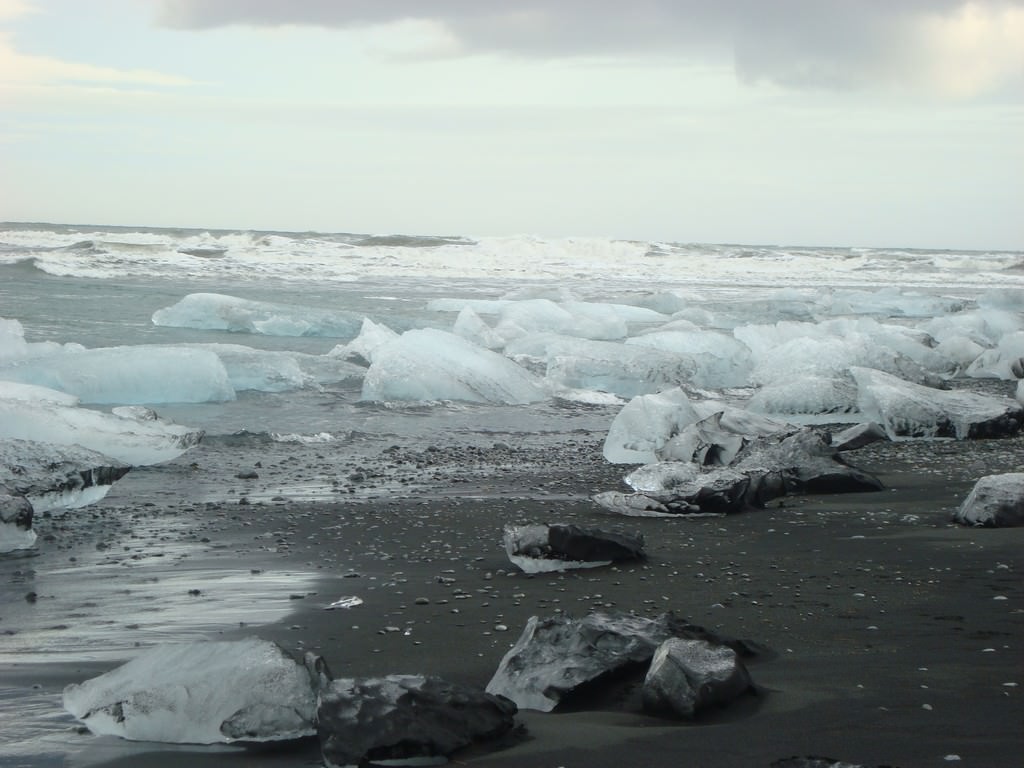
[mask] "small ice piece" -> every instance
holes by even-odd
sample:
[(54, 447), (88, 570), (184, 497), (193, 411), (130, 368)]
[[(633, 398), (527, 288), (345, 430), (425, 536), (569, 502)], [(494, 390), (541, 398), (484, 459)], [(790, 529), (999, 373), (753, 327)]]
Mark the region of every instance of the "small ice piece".
[(660, 393), (635, 397), (626, 404), (613, 420), (603, 446), (604, 457), (611, 463), (634, 464), (648, 464), (658, 461), (657, 453), (671, 437), (701, 418), (684, 391), (678, 387)]
[(526, 573), (539, 573), (606, 566), (616, 561), (643, 558), (643, 538), (568, 524), (533, 524), (529, 525), (507, 525), (504, 529), (503, 540), (508, 559)]
[(256, 638), (240, 640), (157, 645), (125, 664), (95, 678), (64, 688), (64, 707), (97, 735), (115, 735), (130, 740), (201, 744), (290, 740), (315, 734), (316, 700), (315, 684), (307, 667), (295, 661), (274, 643)]
[[(22, 495), (9, 491), (0, 481), (0, 554), (30, 548), (34, 545), (38, 535), (32, 530), (34, 511), (30, 502)], [(0, 466), (0, 472), (4, 467)]]
[(344, 596), (325, 606), (325, 610), (344, 609), (348, 609), (363, 604), (364, 602), (359, 596)]

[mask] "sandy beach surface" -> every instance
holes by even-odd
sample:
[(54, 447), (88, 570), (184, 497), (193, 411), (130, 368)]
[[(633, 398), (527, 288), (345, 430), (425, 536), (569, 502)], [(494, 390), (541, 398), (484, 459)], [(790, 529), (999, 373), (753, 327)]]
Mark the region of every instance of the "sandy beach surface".
[[(106, 670), (155, 642), (254, 635), (325, 656), (336, 677), (424, 672), (483, 687), (530, 616), (617, 610), (652, 616), (668, 610), (721, 633), (754, 641), (767, 650), (748, 665), (759, 694), (691, 724), (642, 715), (617, 695), (599, 696), (563, 711), (519, 714), (526, 731), (503, 745), (458, 754), (458, 762), (492, 768), (519, 766), (750, 768), (794, 755), (824, 755), (862, 765), (1012, 767), (1024, 760), (1023, 652), (1024, 586), (1020, 571), (1024, 529), (967, 529), (950, 523), (951, 514), (981, 474), (1019, 470), (1024, 440), (879, 444), (851, 454), (853, 464), (878, 474), (887, 488), (879, 493), (791, 498), (745, 515), (693, 519), (630, 519), (609, 514), (588, 499), (596, 491), (620, 489), (625, 468), (606, 465), (592, 435), (550, 447), (439, 448), (414, 455), (394, 448), (369, 465), (338, 467), (341, 482), (323, 496), (294, 494), (315, 459), (275, 445), (258, 457), (257, 478), (240, 479), (229, 450), (203, 446), (165, 467), (131, 472), (101, 504), (37, 521), (38, 552), (0, 562), (0, 766), (295, 766), (320, 764), (315, 741), (259, 750), (134, 743), (89, 734), (61, 708), (61, 689)], [(647, 562), (558, 574), (524, 575), (508, 562), (500, 541), (504, 523), (564, 522), (644, 534)], [(351, 609), (326, 609), (345, 595), (364, 601)], [(200, 500), (199, 487), (220, 489), (217, 501)]]

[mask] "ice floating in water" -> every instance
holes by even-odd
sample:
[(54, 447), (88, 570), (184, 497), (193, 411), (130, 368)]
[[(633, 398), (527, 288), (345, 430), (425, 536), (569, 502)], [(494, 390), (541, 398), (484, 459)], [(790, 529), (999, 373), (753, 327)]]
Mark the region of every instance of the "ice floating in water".
[(277, 644), (254, 638), (239, 641), (203, 642), (163, 645), (151, 648), (125, 664), (101, 676), (64, 688), (64, 707), (97, 734), (118, 736), (131, 740), (200, 744), (246, 741), (262, 742), (293, 739), (315, 734), (316, 697), (310, 670), (290, 658)]
[(428, 401), (450, 400), (512, 404), (523, 404), (545, 400), (547, 395), (540, 381), (510, 360), (496, 353), (477, 346), (454, 334), (434, 329), (420, 329), (407, 332), (374, 352), (374, 359), (364, 378), (362, 399), (373, 401)]
[(481, 319), (478, 314), (469, 307), (465, 307), (460, 312), (456, 319), (452, 329), (454, 333), (479, 346), (490, 349), (501, 349), (505, 344), (505, 340)]
[(158, 310), (152, 316), (153, 323), (162, 326), (217, 330), (276, 336), (315, 336), (352, 338), (358, 330), (362, 318), (356, 313), (338, 310), (334, 311), (248, 300), (232, 296), (212, 293), (196, 293), (188, 295), (172, 306)]
[(18, 364), (0, 368), (0, 378), (47, 387), (77, 396), (83, 402), (97, 404), (118, 404), (214, 402), (233, 400), (236, 395), (226, 370), (219, 357), (209, 350), (183, 347), (139, 345), (132, 346), (64, 351)]
[[(70, 405), (65, 393), (26, 388), (22, 385), (0, 381), (0, 438), (10, 438), (66, 446), (77, 445), (133, 466), (156, 464), (175, 458), (200, 442), (204, 432), (159, 419), (131, 417), (130, 412), (119, 411), (124, 415), (107, 414)], [(36, 393), (38, 398), (26, 399), (26, 393)]]
[(691, 359), (664, 351), (630, 346), (615, 342), (586, 340), (552, 333), (528, 334), (507, 344), (505, 354), (527, 367), (539, 366), (544, 369), (547, 379), (556, 386), (607, 392), (622, 397), (631, 397), (641, 394), (649, 394), (693, 379), (697, 371), (697, 364)]
[(728, 334), (709, 330), (657, 330), (625, 340), (628, 345), (660, 350), (692, 361), (695, 370), (691, 378), (693, 384), (700, 387), (726, 387), (745, 386), (749, 378), (751, 366), (751, 354), (747, 345)]
[(400, 335), (385, 325), (376, 323), (368, 318), (363, 318), (360, 330), (356, 338), (346, 344), (338, 345), (327, 354), (333, 358), (349, 358), (356, 357), (372, 363), (375, 351), (386, 344), (398, 338)]

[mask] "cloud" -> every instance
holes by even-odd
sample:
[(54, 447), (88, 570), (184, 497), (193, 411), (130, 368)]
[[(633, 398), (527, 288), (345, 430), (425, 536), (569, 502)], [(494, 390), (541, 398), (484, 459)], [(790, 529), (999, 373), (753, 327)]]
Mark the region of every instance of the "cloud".
[(144, 69), (120, 69), (64, 60), (51, 57), (26, 54), (18, 51), (12, 42), (9, 34), (0, 31), (0, 87), (21, 86), (39, 86), (69, 84), (79, 85), (152, 86), (184, 86), (194, 83), (189, 79)]
[(514, 4), (471, 0), (308, 0), (299, 3), (276, 0), (162, 0), (159, 22), (168, 27), (193, 30), (230, 25), (309, 25), (344, 28), (381, 26), (413, 20), (430, 24), (435, 36), (451, 38), (442, 53), (496, 52), (538, 57), (667, 55), (702, 59), (732, 57), (738, 77), (748, 82), (770, 82), (796, 88), (852, 89), (891, 86), (957, 97), (971, 97), (1000, 90), (1024, 97), (1024, 0), (673, 0), (518, 0)]
[(36, 11), (29, 3), (24, 0), (0, 0), (0, 22), (11, 20), (25, 16)]

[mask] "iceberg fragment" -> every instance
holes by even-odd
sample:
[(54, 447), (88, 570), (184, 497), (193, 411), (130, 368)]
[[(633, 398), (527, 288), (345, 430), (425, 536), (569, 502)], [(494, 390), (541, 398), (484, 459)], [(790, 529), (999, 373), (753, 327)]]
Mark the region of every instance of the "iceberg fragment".
[(360, 358), (368, 363), (372, 363), (375, 351), (398, 338), (400, 335), (385, 325), (376, 323), (368, 318), (363, 318), (359, 333), (355, 338), (346, 344), (337, 345), (327, 355), (331, 357), (350, 358)]
[(330, 310), (250, 300), (216, 293), (194, 293), (186, 296), (174, 305), (156, 311), (151, 318), (154, 325), (280, 336), (314, 336), (350, 338), (359, 330), (361, 315), (343, 310)]
[(1024, 421), (1024, 407), (1014, 400), (961, 391), (941, 391), (911, 383), (881, 371), (866, 368), (854, 367), (851, 372), (858, 386), (858, 405), (865, 418), (878, 422), (892, 439), (899, 437), (943, 437), (961, 439), (1004, 436), (1018, 433)]
[[(132, 466), (156, 464), (175, 458), (200, 442), (204, 432), (156, 418), (134, 418), (131, 412), (122, 411), (122, 415), (107, 414), (70, 405), (66, 394), (55, 392), (26, 400), (27, 393), (38, 393), (41, 388), (31, 388), (0, 381), (0, 437), (68, 446), (77, 445)], [(11, 397), (5, 396), (8, 391), (16, 393)]]
[(218, 356), (209, 350), (192, 347), (149, 345), (114, 347), (63, 351), (0, 368), (0, 378), (46, 387), (78, 396), (82, 402), (94, 404), (119, 404), (220, 402), (234, 400), (235, 394), (228, 373)]
[(310, 669), (295, 661), (273, 642), (252, 638), (236, 641), (217, 641), (159, 645), (149, 649), (123, 665), (88, 681), (66, 687), (63, 696), (64, 707), (96, 734), (118, 736), (130, 740), (200, 744), (227, 743), (237, 741), (265, 742), (294, 739), (316, 734), (316, 689)]
[(548, 398), (540, 380), (504, 356), (476, 345), (454, 334), (434, 329), (419, 329), (405, 332), (397, 339), (377, 349), (363, 382), (362, 399), (372, 401), (412, 401), (427, 402), (445, 400), (515, 404), (538, 402)]

